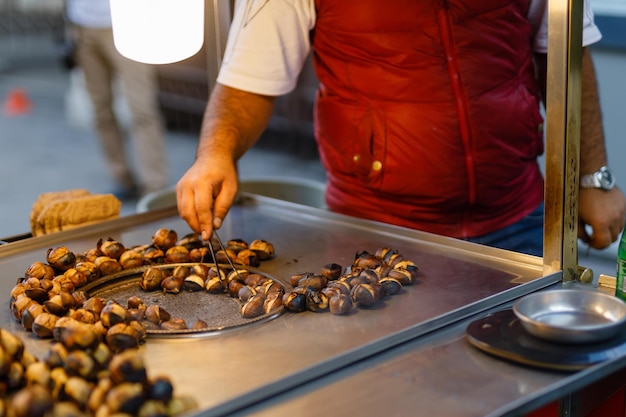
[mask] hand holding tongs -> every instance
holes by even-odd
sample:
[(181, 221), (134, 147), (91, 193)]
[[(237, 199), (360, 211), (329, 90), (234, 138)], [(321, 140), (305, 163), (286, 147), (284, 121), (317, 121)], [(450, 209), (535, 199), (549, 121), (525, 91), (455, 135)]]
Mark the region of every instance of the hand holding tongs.
[[(237, 276), (239, 278), (243, 281), (237, 269), (228, 255), (226, 248), (223, 243), (215, 229), (213, 229), (212, 234), (215, 238), (219, 246), (224, 253), (228, 263)], [(222, 280), (222, 276), (220, 271), (218, 262), (215, 254), (215, 250), (213, 246), (213, 239), (209, 239), (207, 243), (212, 257), (214, 262), (217, 274), (220, 280)]]

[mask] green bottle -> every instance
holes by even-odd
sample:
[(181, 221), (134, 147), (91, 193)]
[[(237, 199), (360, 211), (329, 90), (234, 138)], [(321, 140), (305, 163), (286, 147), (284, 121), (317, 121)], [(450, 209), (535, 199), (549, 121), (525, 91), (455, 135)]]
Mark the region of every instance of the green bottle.
[(616, 289), (615, 296), (625, 301), (626, 301), (626, 289), (625, 285), (626, 269), (626, 228), (621, 237), (620, 243), (618, 249), (617, 264)]

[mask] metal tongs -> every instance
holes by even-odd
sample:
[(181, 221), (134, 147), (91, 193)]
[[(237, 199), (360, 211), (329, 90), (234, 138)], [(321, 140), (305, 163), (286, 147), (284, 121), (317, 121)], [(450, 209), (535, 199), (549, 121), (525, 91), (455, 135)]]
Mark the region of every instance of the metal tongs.
[[(215, 229), (213, 229), (211, 239), (208, 240), (208, 245), (211, 255), (213, 259), (219, 281), (223, 281), (219, 265), (215, 254), (215, 250), (213, 246), (213, 238), (214, 236), (220, 248), (224, 253), (228, 263), (238, 278), (243, 281), (243, 278), (239, 274), (237, 269), (228, 255), (226, 248), (223, 243)], [(226, 277), (226, 274), (223, 275)]]

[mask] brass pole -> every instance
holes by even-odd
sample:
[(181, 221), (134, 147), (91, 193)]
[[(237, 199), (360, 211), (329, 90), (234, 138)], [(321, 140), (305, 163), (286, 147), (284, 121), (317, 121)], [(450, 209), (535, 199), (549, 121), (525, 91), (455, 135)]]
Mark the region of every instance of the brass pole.
[(548, 15), (549, 28), (548, 33), (546, 115), (546, 167), (544, 245), (544, 276), (562, 270), (564, 284), (574, 282), (578, 276), (577, 232), (578, 226), (578, 193), (580, 126), (583, 0), (549, 0)]

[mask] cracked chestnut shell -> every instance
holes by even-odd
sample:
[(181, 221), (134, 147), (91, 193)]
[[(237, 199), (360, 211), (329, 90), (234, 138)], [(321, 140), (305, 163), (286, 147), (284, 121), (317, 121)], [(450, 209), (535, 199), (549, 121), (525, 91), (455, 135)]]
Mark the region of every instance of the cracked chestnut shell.
[(25, 273), (25, 277), (28, 278), (32, 277), (40, 279), (45, 278), (49, 279), (53, 279), (55, 275), (54, 269), (48, 264), (38, 261), (36, 261), (28, 267)]
[(324, 265), (320, 274), (328, 280), (334, 280), (338, 279), (341, 275), (343, 270), (342, 266), (336, 263), (331, 263)]
[(177, 231), (170, 229), (165, 228), (161, 228), (156, 231), (152, 237), (152, 243), (157, 247), (164, 251), (166, 251), (177, 243), (178, 239)]
[(332, 295), (329, 299), (329, 308), (331, 313), (335, 315), (340, 315), (345, 314), (351, 311), (353, 305), (352, 301), (350, 297), (342, 293), (337, 293)]
[(119, 257), (119, 262), (123, 269), (129, 269), (138, 267), (142, 266), (144, 262), (144, 258), (143, 253), (135, 250), (127, 250)]
[(139, 284), (142, 289), (146, 291), (155, 291), (161, 289), (161, 283), (165, 277), (163, 272), (160, 268), (152, 267), (148, 267), (143, 273)]
[(273, 257), (275, 253), (275, 249), (272, 243), (262, 239), (257, 239), (249, 243), (249, 249), (255, 251), (261, 261), (267, 260)]
[(101, 239), (97, 242), (97, 247), (103, 255), (119, 260), (121, 256), (126, 250), (125, 246), (120, 242), (110, 237), (105, 240)]
[(63, 272), (68, 269), (75, 266), (76, 260), (76, 255), (65, 246), (58, 246), (60, 247), (49, 248), (46, 255), (46, 259), (47, 263), (53, 267), (56, 271)]

